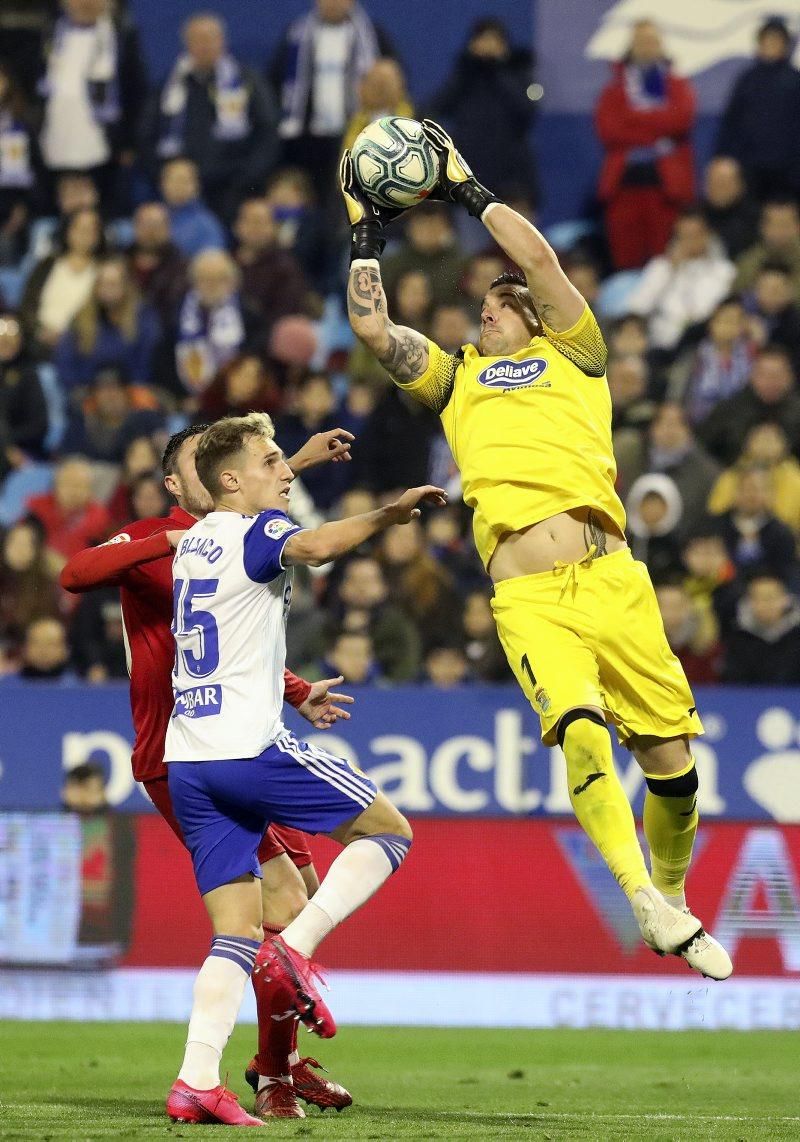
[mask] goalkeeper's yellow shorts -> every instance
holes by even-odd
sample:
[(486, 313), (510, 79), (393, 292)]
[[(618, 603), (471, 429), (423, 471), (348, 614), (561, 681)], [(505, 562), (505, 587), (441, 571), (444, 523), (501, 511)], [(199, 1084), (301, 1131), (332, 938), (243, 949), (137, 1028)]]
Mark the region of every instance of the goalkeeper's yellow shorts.
[(496, 584), (492, 607), (501, 641), (516, 678), (540, 718), (543, 743), (555, 744), (559, 718), (572, 707), (594, 706), (602, 709), (623, 744), (633, 735), (677, 736), (685, 734), (694, 737), (704, 731), (682, 666), (668, 645), (656, 598), (646, 565), (634, 560), (628, 548), (597, 558), (587, 557), (578, 563), (556, 564), (551, 571), (508, 579)]

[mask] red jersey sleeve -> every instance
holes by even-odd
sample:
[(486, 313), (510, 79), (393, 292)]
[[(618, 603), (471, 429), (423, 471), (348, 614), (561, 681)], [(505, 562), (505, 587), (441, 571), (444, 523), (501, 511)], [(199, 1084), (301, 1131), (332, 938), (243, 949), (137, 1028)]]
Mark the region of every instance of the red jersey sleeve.
[(144, 538), (133, 540), (125, 530), (102, 545), (85, 549), (69, 559), (61, 571), (59, 579), (61, 586), (68, 591), (75, 593), (83, 592), (102, 586), (119, 585), (125, 572), (144, 563), (170, 555), (172, 550), (168, 540), (166, 529)]
[(311, 684), (297, 676), (287, 669), (284, 670), (284, 700), (297, 709), (307, 698), (311, 689)]

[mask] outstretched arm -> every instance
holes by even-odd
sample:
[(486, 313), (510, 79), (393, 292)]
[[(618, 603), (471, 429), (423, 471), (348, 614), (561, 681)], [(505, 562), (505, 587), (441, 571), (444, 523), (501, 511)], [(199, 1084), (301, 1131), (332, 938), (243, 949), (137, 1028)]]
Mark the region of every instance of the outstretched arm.
[(402, 384), (418, 379), (427, 371), (429, 363), (428, 341), (424, 335), (407, 327), (396, 325), (389, 319), (378, 259), (357, 259), (351, 264), (348, 285), (347, 299), (349, 320), (354, 333), (374, 354), (393, 379)]
[(481, 220), (488, 231), (509, 257), (519, 265), (525, 275), (535, 307), (544, 324), (554, 332), (561, 332), (571, 328), (580, 318), (587, 303), (563, 271), (554, 251), (541, 233), (521, 215), (503, 203), (496, 202), (488, 205), (481, 216)]

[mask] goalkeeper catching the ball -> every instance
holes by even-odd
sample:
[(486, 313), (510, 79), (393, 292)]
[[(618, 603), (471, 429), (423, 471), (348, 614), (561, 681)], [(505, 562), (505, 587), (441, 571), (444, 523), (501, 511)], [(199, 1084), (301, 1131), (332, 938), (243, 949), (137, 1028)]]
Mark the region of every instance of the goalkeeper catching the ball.
[[(478, 219), (522, 272), (505, 272), (492, 283), (482, 302), (479, 342), (450, 355), (416, 330), (392, 324), (379, 272), (385, 226), (400, 213), (373, 203), (356, 181), (349, 152), (341, 158), (341, 183), (352, 231), (347, 303), (351, 326), (401, 388), (437, 413), (461, 475), (464, 499), (472, 509), (475, 543), (494, 585), (493, 610), (500, 638), (514, 674), (540, 719), (542, 742), (563, 747), (573, 810), (629, 900), (646, 944), (660, 954), (676, 954), (704, 976), (722, 980), (732, 973), (731, 959), (686, 906), (684, 886), (698, 823), (696, 769), (689, 742), (703, 730), (684, 671), (668, 645), (647, 568), (633, 558), (625, 539), (625, 513), (615, 488), (610, 396), (605, 374), (607, 350), (591, 309), (563, 272), (551, 247), (537, 229), (478, 182), (446, 132), (427, 119), (423, 131), (439, 158), (440, 176), (435, 196), (461, 206)], [(651, 865), (648, 873), (629, 802), (614, 769), (609, 723), (642, 768), (647, 786), (643, 818)]]

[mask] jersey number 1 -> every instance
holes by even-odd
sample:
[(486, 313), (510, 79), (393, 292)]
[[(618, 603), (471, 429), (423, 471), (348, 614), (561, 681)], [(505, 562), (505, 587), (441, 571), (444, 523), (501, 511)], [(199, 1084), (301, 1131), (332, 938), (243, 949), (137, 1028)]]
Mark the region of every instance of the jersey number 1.
[[(172, 630), (177, 642), (179, 655), (188, 674), (195, 678), (203, 678), (212, 674), (219, 664), (219, 636), (216, 620), (210, 612), (193, 606), (195, 599), (209, 599), (217, 592), (219, 579), (175, 579), (173, 587), (173, 615)], [(185, 646), (186, 638), (193, 638), (197, 649)]]

